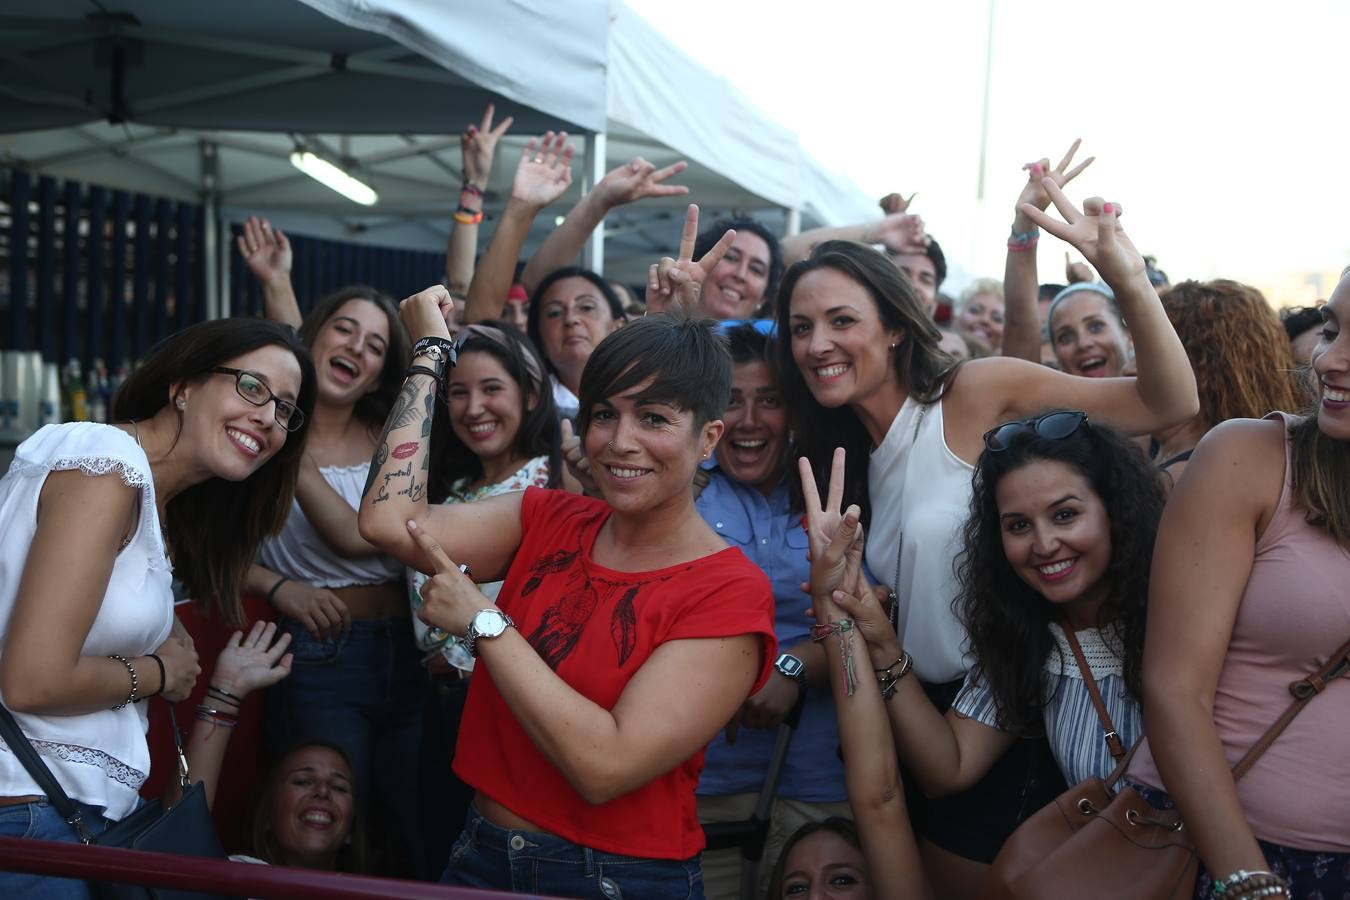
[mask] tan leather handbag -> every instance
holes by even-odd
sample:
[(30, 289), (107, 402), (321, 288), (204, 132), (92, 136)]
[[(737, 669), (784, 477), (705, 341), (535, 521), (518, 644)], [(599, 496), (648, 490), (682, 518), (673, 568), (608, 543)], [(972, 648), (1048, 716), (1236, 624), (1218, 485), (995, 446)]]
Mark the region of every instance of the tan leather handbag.
[[(1092, 778), (1074, 786), (1024, 822), (1003, 846), (987, 874), (980, 895), (983, 900), (1056, 900), (1090, 896), (1099, 900), (1190, 900), (1200, 863), (1189, 834), (1176, 811), (1157, 811), (1129, 786), (1115, 790), (1140, 743), (1124, 755), (1086, 660), (1070, 628), (1064, 630), (1118, 766), (1106, 779)], [(1289, 686), (1294, 701), (1233, 768), (1234, 781), (1242, 777), (1311, 699), (1325, 688), (1328, 681), (1350, 674), (1350, 640), (1315, 673)]]

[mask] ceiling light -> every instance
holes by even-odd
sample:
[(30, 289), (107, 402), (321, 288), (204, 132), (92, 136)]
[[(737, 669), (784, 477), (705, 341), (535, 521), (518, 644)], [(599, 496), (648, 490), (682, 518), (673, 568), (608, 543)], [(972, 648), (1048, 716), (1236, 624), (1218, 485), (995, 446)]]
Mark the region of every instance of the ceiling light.
[(290, 156), (290, 163), (302, 172), (334, 191), (361, 205), (370, 206), (378, 202), (378, 195), (371, 187), (354, 177), (344, 170), (311, 152), (297, 149)]

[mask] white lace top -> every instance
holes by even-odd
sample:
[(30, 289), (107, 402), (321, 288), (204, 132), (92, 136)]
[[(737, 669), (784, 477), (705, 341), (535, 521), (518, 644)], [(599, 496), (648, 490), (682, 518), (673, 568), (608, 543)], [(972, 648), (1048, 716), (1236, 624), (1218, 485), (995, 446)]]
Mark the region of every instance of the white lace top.
[[(1068, 784), (1073, 785), (1093, 776), (1105, 777), (1117, 766), (1105, 743), (1103, 729), (1067, 640), (1059, 626), (1052, 623), (1050, 627), (1058, 649), (1050, 653), (1044, 664), (1043, 713), (1046, 733), (1053, 753)], [(1109, 637), (1095, 628), (1075, 632), (1113, 724), (1124, 747), (1128, 749), (1143, 735), (1142, 714), (1138, 702), (1128, 693), (1124, 682), (1122, 656), (1112, 633)], [(997, 728), (997, 707), (992, 694), (975, 669), (969, 675), (952, 708), (960, 715)]]
[[(104, 598), (82, 649), (82, 655), (102, 657), (115, 654), (130, 658), (151, 653), (166, 639), (171, 629), (173, 600), (170, 566), (165, 554), (148, 460), (134, 439), (115, 427), (94, 423), (48, 424), (19, 446), (9, 471), (0, 482), (0, 649), (6, 637), (29, 549), (36, 531), (39, 494), (50, 471), (79, 470), (90, 476), (119, 477), (127, 484), (140, 488), (142, 501), (138, 527), (129, 544), (116, 557)], [(15, 714), (15, 718), (70, 798), (105, 809), (108, 818), (118, 820), (133, 810), (149, 770), (145, 703), (71, 716)], [(4, 742), (0, 739), (0, 796), (43, 794)], [(60, 591), (60, 585), (42, 585), (42, 591)]]

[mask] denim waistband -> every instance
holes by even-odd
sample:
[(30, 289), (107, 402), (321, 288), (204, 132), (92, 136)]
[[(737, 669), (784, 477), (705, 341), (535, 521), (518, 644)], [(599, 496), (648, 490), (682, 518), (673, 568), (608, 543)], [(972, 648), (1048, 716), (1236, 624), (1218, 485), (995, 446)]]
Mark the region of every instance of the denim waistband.
[(626, 865), (649, 864), (655, 862), (683, 862), (671, 860), (661, 860), (611, 853), (582, 846), (554, 834), (517, 829), (502, 828), (484, 817), (475, 806), (470, 805), (465, 827), (471, 842), (480, 850), (495, 852), (513, 858), (526, 857), (581, 865), (589, 876), (600, 866), (610, 867)]

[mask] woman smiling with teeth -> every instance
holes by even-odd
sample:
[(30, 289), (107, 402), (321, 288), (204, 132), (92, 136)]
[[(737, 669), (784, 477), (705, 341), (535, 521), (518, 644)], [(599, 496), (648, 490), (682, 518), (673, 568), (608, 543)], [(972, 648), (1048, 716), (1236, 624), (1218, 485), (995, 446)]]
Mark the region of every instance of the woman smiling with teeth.
[[(825, 478), (835, 446), (848, 450), (843, 502), (859, 504), (867, 529), (867, 565), (899, 598), (898, 625), (919, 676), (943, 709), (957, 696), (969, 668), (965, 631), (950, 607), (959, 587), (952, 566), (968, 504), (973, 467), (983, 448), (982, 434), (999, 423), (1055, 406), (1076, 408), (1129, 434), (1145, 434), (1189, 420), (1198, 410), (1197, 390), (1189, 362), (1148, 280), (1143, 260), (1121, 228), (1116, 205), (1092, 197), (1077, 209), (1051, 177), (1041, 183), (1065, 221), (1024, 203), (1021, 210), (1036, 225), (1075, 246), (1112, 288), (1133, 330), (1139, 374), (1135, 379), (1080, 378), (1010, 357), (979, 359), (956, 365), (938, 349), (939, 336), (912, 287), (885, 257), (855, 243), (826, 242), (785, 274), (778, 306), (780, 368), (800, 445), (819, 481)], [(940, 884), (957, 895), (972, 893), (987, 864), (1027, 810), (1054, 798), (1054, 767), (1046, 751), (1030, 745), (1006, 756), (987, 781), (960, 798), (916, 806), (915, 828), (925, 839), (925, 863)], [(1038, 765), (1047, 776), (1041, 795), (1016, 806), (996, 798), (1029, 790)], [(981, 815), (973, 817), (967, 804), (978, 804)], [(898, 741), (903, 730), (892, 714)]]

